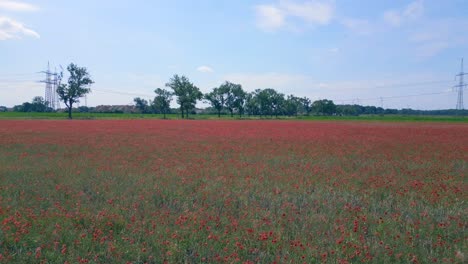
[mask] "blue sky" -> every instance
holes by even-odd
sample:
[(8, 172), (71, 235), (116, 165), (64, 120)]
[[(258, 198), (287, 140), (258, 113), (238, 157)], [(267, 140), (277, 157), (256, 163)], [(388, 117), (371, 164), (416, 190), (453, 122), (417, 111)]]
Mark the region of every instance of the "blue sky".
[[(455, 108), (457, 94), (450, 88), (456, 84), (453, 76), (460, 71), (460, 57), (468, 57), (468, 0), (401, 0), (385, 1), (363, 0), (284, 0), (242, 1), (204, 0), (195, 1), (91, 0), (72, 1), (0, 0), (0, 105), (10, 106), (31, 100), (34, 95), (44, 95), (44, 86), (36, 81), (45, 77), (37, 72), (45, 69), (49, 60), (53, 68), (73, 62), (88, 68), (95, 81), (88, 99), (88, 105), (111, 104), (130, 104), (135, 96), (104, 91), (111, 91), (152, 96), (154, 88), (163, 87), (173, 74), (185, 74), (205, 93), (226, 80), (242, 84), (248, 92), (258, 88), (274, 88), (283, 93), (309, 97), (313, 99), (331, 99), (338, 103), (356, 103), (381, 106), (381, 96), (385, 107), (399, 108), (438, 109)], [(433, 93), (437, 94), (396, 98), (391, 97)]]

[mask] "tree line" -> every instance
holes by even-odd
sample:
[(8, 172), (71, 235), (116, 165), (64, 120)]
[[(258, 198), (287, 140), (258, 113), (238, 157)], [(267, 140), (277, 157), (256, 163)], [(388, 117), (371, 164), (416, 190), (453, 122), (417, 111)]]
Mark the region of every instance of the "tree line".
[(214, 110), (219, 117), (226, 112), (232, 117), (235, 115), (241, 117), (245, 115), (252, 116), (264, 116), (277, 117), (281, 115), (293, 116), (302, 115), (308, 115), (313, 112), (320, 115), (332, 115), (336, 113), (336, 105), (330, 100), (319, 100), (312, 103), (311, 100), (305, 97), (300, 98), (293, 95), (285, 95), (271, 88), (259, 89), (249, 93), (244, 90), (241, 85), (226, 81), (218, 87), (213, 88), (210, 92), (204, 94), (185, 76), (174, 75), (165, 86), (171, 89), (171, 91), (165, 89), (159, 88), (155, 90), (156, 95), (154, 100), (146, 100), (139, 97), (134, 98), (135, 107), (142, 113), (159, 113), (164, 115), (170, 111), (170, 104), (174, 95), (179, 106), (178, 110), (182, 118), (189, 118), (189, 115), (194, 112), (198, 101), (202, 101), (210, 105), (209, 110)]
[[(189, 118), (190, 114), (195, 114), (197, 102), (202, 101), (210, 105), (203, 113), (216, 113), (220, 118), (222, 114), (228, 114), (232, 117), (237, 114), (241, 118), (246, 115), (250, 116), (271, 117), (307, 115), (321, 115), (328, 116), (335, 115), (356, 116), (365, 114), (372, 115), (394, 114), (413, 115), (455, 115), (461, 112), (456, 110), (444, 110), (426, 111), (407, 109), (386, 109), (379, 107), (353, 104), (343, 105), (336, 105), (332, 100), (324, 99), (312, 102), (309, 98), (292, 95), (286, 95), (271, 88), (257, 89), (252, 92), (247, 92), (243, 89), (241, 84), (237, 84), (227, 81), (205, 94), (185, 76), (180, 76), (176, 74), (164, 86), (169, 89), (156, 88), (154, 100), (146, 100), (139, 97), (134, 98), (135, 107), (137, 111), (143, 114), (150, 113), (163, 114), (165, 119), (167, 114), (177, 112), (184, 118)], [(94, 83), (86, 68), (71, 63), (67, 68), (69, 75), (67, 83), (61, 83), (64, 74), (60, 72), (60, 82), (56, 91), (61, 101), (65, 103), (69, 118), (72, 119), (73, 105), (79, 104), (79, 99), (91, 91), (90, 85)], [(34, 97), (32, 102), (26, 102), (21, 105), (14, 106), (12, 110), (18, 112), (50, 112), (54, 111), (42, 97)], [(171, 107), (172, 97), (176, 97), (176, 101), (179, 106), (176, 112)], [(78, 109), (83, 112), (92, 112), (93, 108), (82, 107)], [(9, 109), (0, 106), (0, 111), (6, 111)]]
[(197, 101), (202, 101), (211, 105), (203, 112), (208, 113), (216, 113), (220, 118), (222, 114), (229, 114), (232, 118), (235, 114), (241, 117), (245, 115), (251, 116), (270, 117), (287, 116), (310, 115), (350, 115), (373, 114), (398, 114), (398, 110), (394, 109), (384, 109), (379, 107), (354, 105), (337, 105), (331, 100), (326, 99), (313, 101), (306, 97), (298, 97), (294, 95), (286, 95), (271, 88), (261, 89), (257, 89), (252, 92), (246, 92), (241, 85), (226, 81), (218, 87), (213, 88), (209, 93), (202, 94), (199, 88), (192, 83), (188, 78), (184, 76), (174, 75), (165, 86), (171, 89), (171, 91), (165, 89), (159, 88), (155, 90), (156, 96), (153, 100), (146, 100), (139, 97), (134, 98), (135, 107), (141, 113), (147, 113), (164, 114), (164, 116), (171, 111), (170, 104), (174, 95), (179, 106), (178, 112), (182, 118), (189, 118), (189, 113), (195, 113), (195, 109)]

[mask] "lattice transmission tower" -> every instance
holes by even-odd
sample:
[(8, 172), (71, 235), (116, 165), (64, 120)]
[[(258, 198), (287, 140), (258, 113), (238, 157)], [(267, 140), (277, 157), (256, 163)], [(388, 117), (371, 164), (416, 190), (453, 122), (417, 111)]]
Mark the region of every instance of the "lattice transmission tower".
[(58, 87), (59, 83), (59, 74), (58, 76), (56, 69), (54, 73), (50, 69), (50, 63), (48, 62), (47, 70), (46, 71), (42, 71), (46, 76), (45, 80), (40, 81), (40, 82), (45, 83), (45, 97), (44, 99), (50, 108), (56, 110), (60, 109), (60, 99), (56, 91)]
[(459, 74), (455, 76), (458, 77), (459, 81), (458, 85), (454, 86), (454, 89), (457, 89), (458, 95), (456, 107), (456, 110), (464, 110), (464, 92), (463, 94), (464, 89), (468, 86), (468, 84), (465, 84), (464, 80), (464, 76), (468, 74), (464, 72), (464, 63), (462, 58), (461, 63), (461, 70)]

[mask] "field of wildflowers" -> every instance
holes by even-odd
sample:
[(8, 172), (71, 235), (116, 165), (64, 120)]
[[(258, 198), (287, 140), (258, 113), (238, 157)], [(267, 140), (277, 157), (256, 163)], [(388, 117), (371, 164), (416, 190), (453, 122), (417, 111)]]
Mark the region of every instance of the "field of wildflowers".
[(0, 121), (0, 263), (266, 263), (463, 263), (468, 256), (467, 226), (468, 124), (441, 124), (345, 122), (253, 121), (102, 120), (96, 121), (12, 121)]

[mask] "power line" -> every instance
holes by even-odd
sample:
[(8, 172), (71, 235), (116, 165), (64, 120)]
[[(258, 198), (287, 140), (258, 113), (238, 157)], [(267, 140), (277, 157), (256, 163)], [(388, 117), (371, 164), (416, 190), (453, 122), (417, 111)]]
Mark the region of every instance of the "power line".
[(408, 95), (395, 96), (379, 97), (371, 98), (359, 99), (353, 98), (355, 99), (347, 99), (343, 100), (343, 99), (337, 100), (335, 101), (350, 102), (356, 102), (356, 100), (363, 101), (373, 101), (380, 100), (382, 103), (384, 99), (392, 99), (407, 98), (421, 96), (438, 95), (452, 93), (451, 91), (445, 91), (447, 92), (442, 92), (424, 93)]
[(92, 91), (95, 91), (104, 93), (108, 93), (124, 95), (134, 96), (138, 96), (152, 98), (156, 96), (154, 95), (145, 94), (133, 93), (123, 92), (114, 90), (102, 89), (94, 89), (93, 87)]
[(0, 74), (0, 77), (12, 77), (29, 76), (36, 76), (40, 74), (41, 73), (15, 73), (11, 74)]
[[(335, 100), (335, 101), (348, 102), (354, 103), (364, 101), (375, 101), (380, 100), (380, 105), (383, 106), (383, 101), (387, 99), (410, 98), (410, 97), (425, 96), (447, 94), (452, 92), (433, 92), (431, 93), (425, 93), (405, 95), (380, 97), (366, 98), (365, 99), (359, 98)], [(54, 104), (58, 106), (59, 103), (58, 96), (52, 96), (53, 92), (58, 84), (57, 73), (52, 73), (48, 67), (48, 70), (40, 72), (46, 74), (46, 79), (40, 82), (46, 83), (46, 99), (53, 100)], [(438, 84), (452, 82), (445, 80), (436, 80), (434, 81), (418, 82), (376, 86), (373, 88), (384, 88), (407, 87), (413, 87), (431, 84)], [(126, 92), (108, 89), (94, 89), (93, 87), (92, 91), (103, 93), (115, 94), (131, 96), (136, 96), (148, 98), (152, 98), (156, 95), (151, 95), (147, 94)], [(458, 98), (457, 107), (461, 105), (463, 109), (463, 91), (467, 85), (463, 81), (463, 76), (468, 74), (463, 72), (463, 60), (462, 63), (462, 72), (456, 76), (460, 78), (460, 84), (454, 87), (458, 89)], [(19, 74), (0, 74), (0, 76), (16, 76), (22, 78), (19, 76), (34, 76), (40, 73), (17, 73)], [(34, 82), (30, 80), (10, 79), (12, 78), (4, 79), (0, 78), (0, 82)], [(354, 88), (353, 90), (359, 90), (359, 88)], [(53, 88), (48, 88), (47, 84), (48, 85)], [(369, 88), (361, 88), (365, 90)], [(85, 98), (86, 102), (87, 98)]]
[(458, 90), (458, 95), (456, 107), (457, 110), (464, 110), (463, 95), (464, 88), (468, 86), (464, 81), (464, 76), (468, 74), (464, 72), (463, 63), (463, 59), (462, 57), (461, 64), (461, 70), (459, 74), (455, 76), (459, 78), (459, 84), (453, 87)]
[(448, 84), (454, 81), (452, 80), (435, 80), (433, 81), (418, 82), (406, 83), (394, 84), (384, 85), (380, 85), (368, 87), (355, 87), (351, 89), (344, 88), (332, 89), (335, 90), (347, 90), (345, 91), (354, 90), (364, 90), (375, 89), (392, 88), (411, 87), (424, 86), (432, 84)]
[(0, 83), (18, 83), (25, 82), (23, 83), (28, 82), (36, 82), (36, 80), (28, 79), (30, 78), (21, 80), (19, 79), (6, 79), (0, 78)]
[(373, 87), (375, 88), (386, 88), (403, 87), (422, 86), (430, 84), (437, 84), (453, 82), (450, 80), (434, 80), (436, 81), (419, 82), (407, 83), (391, 85), (381, 85)]

